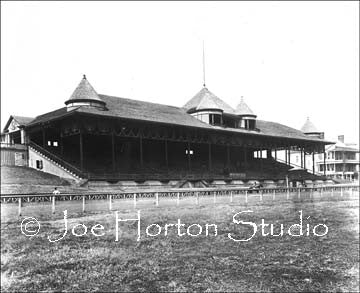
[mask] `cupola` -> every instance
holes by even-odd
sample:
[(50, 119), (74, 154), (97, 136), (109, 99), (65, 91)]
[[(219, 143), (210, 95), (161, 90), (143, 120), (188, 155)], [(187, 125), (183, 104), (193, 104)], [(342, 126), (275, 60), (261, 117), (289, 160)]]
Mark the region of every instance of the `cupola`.
[(303, 126), (302, 125), (301, 131), (305, 134), (312, 137), (315, 137), (323, 139), (324, 137), (324, 132), (319, 131), (315, 126), (310, 120), (308, 116), (307, 119)]
[(236, 108), (235, 113), (239, 118), (238, 123), (238, 127), (241, 128), (249, 129), (254, 130), (256, 127), (256, 117), (257, 117), (247, 104), (244, 101), (243, 97), (242, 96), (240, 102)]
[(77, 107), (85, 107), (94, 108), (100, 110), (106, 110), (106, 103), (102, 100), (88, 81), (85, 75), (83, 75), (83, 78), (71, 96), (70, 99), (65, 102), (65, 104), (67, 107), (68, 111), (69, 111)]

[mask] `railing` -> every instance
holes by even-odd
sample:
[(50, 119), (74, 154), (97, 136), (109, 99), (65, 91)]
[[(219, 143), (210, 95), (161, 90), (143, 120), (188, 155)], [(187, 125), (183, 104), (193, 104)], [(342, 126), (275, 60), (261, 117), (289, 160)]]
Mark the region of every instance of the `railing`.
[(78, 176), (82, 178), (87, 178), (88, 176), (88, 174), (82, 171), (73, 165), (67, 162), (63, 159), (50, 152), (49, 151), (33, 142), (29, 142), (29, 147), (35, 148), (34, 149), (60, 165), (64, 168), (68, 170)]
[[(346, 195), (345, 199), (359, 199), (358, 195), (354, 198), (354, 191), (359, 192), (359, 185), (350, 185), (346, 186), (313, 187), (287, 188), (271, 188), (255, 190), (251, 190), (247, 188), (229, 188), (225, 189), (207, 188), (179, 189), (174, 189), (167, 191), (150, 190), (137, 192), (119, 192), (97, 193), (74, 193), (54, 195), (52, 194), (34, 194), (2, 195), (1, 198), (2, 203), (18, 203), (18, 216), (22, 216), (22, 210), (24, 202), (51, 202), (51, 212), (55, 215), (56, 205), (56, 201), (69, 201), (73, 200), (82, 202), (82, 211), (84, 214), (86, 207), (86, 200), (108, 200), (108, 210), (112, 212), (113, 208), (114, 199), (127, 200), (131, 200), (133, 204), (133, 208), (136, 209), (139, 199), (154, 199), (155, 206), (159, 207), (160, 198), (174, 199), (179, 207), (181, 199), (190, 198), (195, 198), (195, 205), (199, 205), (202, 198), (208, 197), (213, 197), (213, 203), (233, 203), (235, 196), (242, 198), (247, 205), (250, 196), (261, 203), (269, 199), (273, 202), (280, 196), (286, 195), (286, 201), (301, 200), (308, 200), (312, 201), (316, 198), (321, 199), (326, 197), (325, 192), (331, 192), (330, 195), (334, 199), (334, 191), (340, 191), (340, 199)], [(229, 201), (219, 200), (222, 197), (229, 197)]]
[(1, 142), (0, 146), (2, 150), (3, 149), (6, 149), (4, 148), (11, 149), (21, 150), (25, 150), (27, 149), (27, 145), (23, 144), (16, 144)]
[(354, 184), (339, 184), (339, 185), (304, 187), (285, 187), (263, 188), (258, 188), (254, 189), (245, 186), (239, 187), (213, 188), (215, 187), (197, 188), (172, 188), (168, 190), (156, 189), (150, 189), (134, 191), (122, 191), (100, 192), (87, 192), (65, 193), (54, 195), (51, 193), (35, 193), (1, 194), (0, 198), (2, 203), (13, 202), (17, 202), (17, 198), (25, 198), (30, 202), (37, 198), (41, 201), (49, 201), (54, 197), (58, 200), (74, 200), (79, 199), (86, 195), (90, 199), (106, 199), (110, 195), (121, 198), (124, 194), (131, 198), (135, 193), (138, 198), (147, 198), (157, 194), (161, 195), (165, 197), (173, 195), (175, 193), (180, 193), (180, 195), (193, 196), (200, 194), (216, 193), (219, 195), (223, 194), (225, 195), (231, 192), (238, 194), (254, 193), (261, 194), (286, 193), (297, 192), (326, 191), (335, 191), (348, 190), (359, 191), (359, 186)]

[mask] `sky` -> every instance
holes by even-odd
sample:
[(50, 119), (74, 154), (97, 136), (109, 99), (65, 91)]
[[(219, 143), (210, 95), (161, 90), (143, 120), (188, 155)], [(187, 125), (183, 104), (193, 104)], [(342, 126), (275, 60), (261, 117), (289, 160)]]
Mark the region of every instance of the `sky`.
[(205, 67), (206, 85), (208, 89), (231, 106), (236, 107), (242, 96), (259, 119), (278, 122), (300, 130), (308, 117), (320, 131), (324, 131), (327, 139), (336, 139), (337, 135), (344, 134), (346, 142), (359, 142), (359, 5), (357, 1), (236, 2), (204, 2), (122, 2), (74, 2), (15, 2), (1, 1), (1, 129), (11, 115), (34, 117), (64, 106), (84, 74), (98, 93), (181, 107), (203, 87), (203, 41), (205, 45)]

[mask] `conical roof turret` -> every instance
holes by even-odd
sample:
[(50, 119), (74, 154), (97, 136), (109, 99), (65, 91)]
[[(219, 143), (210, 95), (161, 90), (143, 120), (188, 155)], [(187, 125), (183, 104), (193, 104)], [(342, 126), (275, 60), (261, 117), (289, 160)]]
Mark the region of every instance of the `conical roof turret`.
[(211, 92), (205, 87), (203, 87), (198, 93), (183, 106), (188, 112), (195, 112), (199, 110), (206, 109), (216, 109), (221, 110), (224, 112), (233, 114), (234, 110), (226, 103)]
[(97, 107), (104, 107), (105, 103), (99, 96), (87, 79), (85, 74), (77, 87), (71, 96), (70, 99), (65, 102), (66, 106), (71, 106), (82, 105), (89, 103), (87, 104)]
[(310, 120), (308, 116), (307, 119), (303, 126), (302, 125), (301, 131), (306, 134), (307, 133), (320, 133), (320, 132)]
[(241, 116), (256, 116), (252, 110), (250, 108), (244, 101), (243, 97), (242, 96), (240, 102), (236, 108), (235, 113), (236, 115)]

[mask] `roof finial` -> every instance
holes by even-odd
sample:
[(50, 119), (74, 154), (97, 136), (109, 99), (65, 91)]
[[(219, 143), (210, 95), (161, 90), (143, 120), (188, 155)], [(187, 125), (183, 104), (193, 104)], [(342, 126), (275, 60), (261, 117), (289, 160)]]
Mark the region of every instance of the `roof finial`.
[(203, 85), (204, 89), (206, 87), (205, 78), (205, 54), (204, 43), (204, 39), (203, 41)]
[(86, 80), (86, 76), (87, 75), (83, 74), (83, 79)]

